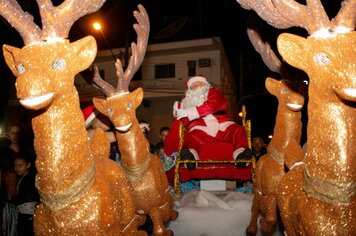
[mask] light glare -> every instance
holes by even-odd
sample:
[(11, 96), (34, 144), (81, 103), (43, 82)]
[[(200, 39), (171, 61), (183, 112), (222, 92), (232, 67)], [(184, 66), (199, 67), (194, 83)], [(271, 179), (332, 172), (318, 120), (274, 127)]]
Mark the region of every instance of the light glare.
[(98, 31), (102, 29), (100, 28), (102, 28), (100, 23), (96, 22), (94, 23), (93, 24), (93, 28)]

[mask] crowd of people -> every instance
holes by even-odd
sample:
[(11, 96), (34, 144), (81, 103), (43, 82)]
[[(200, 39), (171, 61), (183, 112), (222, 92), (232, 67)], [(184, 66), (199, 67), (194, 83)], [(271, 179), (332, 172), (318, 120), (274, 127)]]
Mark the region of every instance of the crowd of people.
[(1, 199), (0, 213), (2, 232), (6, 235), (12, 236), (16, 235), (20, 236), (24, 235), (29, 236), (34, 235), (33, 222), (33, 217), (36, 207), (40, 203), (40, 198), (37, 190), (35, 186), (35, 178), (36, 174), (35, 161), (35, 152), (33, 148), (32, 141), (26, 134), (22, 125), (20, 124), (11, 124), (8, 131), (7, 138), (1, 140), (0, 152), (1, 191), (0, 195)]
[[(233, 159), (248, 159), (254, 156), (257, 162), (260, 157), (266, 153), (266, 145), (262, 137), (258, 136), (252, 138), (252, 150), (248, 149), (246, 133), (243, 126), (230, 119), (227, 113), (228, 106), (224, 96), (218, 88), (213, 88), (203, 76), (196, 76), (189, 79), (186, 84), (187, 88), (185, 97), (173, 105), (173, 123), (169, 126), (162, 126), (158, 133), (159, 141), (155, 144), (150, 143), (150, 152), (157, 155), (171, 169), (175, 161), (167, 155), (167, 145), (171, 150), (174, 146), (176, 154), (180, 149), (181, 159), (199, 160), (199, 146), (218, 141), (230, 142), (233, 146)], [(36, 207), (40, 201), (39, 195), (35, 186), (36, 169), (35, 164), (35, 152), (33, 146), (33, 140), (27, 138), (23, 127), (19, 124), (11, 124), (8, 129), (7, 138), (1, 138), (0, 149), (1, 193), (0, 214), (2, 225), (2, 232), (6, 232), (6, 235), (34, 235), (33, 218)], [(120, 154), (114, 128), (109, 118), (97, 111), (94, 106), (90, 105), (83, 109), (84, 123), (87, 130), (89, 140), (91, 140), (97, 128), (103, 130), (111, 144), (110, 157), (113, 161), (120, 162)], [(177, 127), (173, 127), (175, 123), (182, 123), (185, 128), (183, 146), (171, 145), (179, 139)], [(147, 135), (150, 130), (149, 124), (141, 119), (140, 123), (141, 131)], [(194, 165), (189, 168), (194, 170)]]

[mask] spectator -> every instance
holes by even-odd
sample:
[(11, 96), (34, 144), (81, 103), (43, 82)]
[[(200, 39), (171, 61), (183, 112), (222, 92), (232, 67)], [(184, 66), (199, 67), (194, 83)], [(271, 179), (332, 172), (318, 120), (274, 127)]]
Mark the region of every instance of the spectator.
[(158, 156), (162, 162), (164, 167), (165, 167), (165, 162), (166, 160), (164, 150), (164, 141), (169, 131), (169, 127), (164, 126), (164, 127), (161, 128), (159, 134), (160, 141), (154, 145), (154, 154)]
[(17, 232), (19, 236), (30, 236), (34, 235), (33, 218), (36, 208), (40, 200), (38, 192), (35, 186), (35, 182), (36, 170), (33, 165), (31, 161), (32, 159), (29, 153), (24, 152), (20, 152), (15, 155), (14, 161), (14, 167), (15, 171), (19, 178), (17, 185), (17, 193), (14, 199), (14, 202), (17, 207), (18, 212), (17, 225)]
[(90, 140), (92, 139), (96, 129), (98, 128), (103, 130), (105, 133), (110, 143), (110, 156), (109, 158), (114, 161), (119, 162), (120, 158), (120, 155), (118, 145), (116, 139), (115, 133), (112, 128), (112, 124), (109, 118), (97, 111), (93, 105), (88, 106), (82, 110), (84, 117), (85, 122), (85, 126), (87, 130), (88, 136)]
[(0, 151), (0, 162), (1, 180), (1, 184), (3, 191), (3, 195), (6, 200), (10, 201), (15, 194), (16, 196), (16, 189), (17, 177), (14, 170), (14, 158), (16, 154), (22, 151), (26, 151), (27, 152), (32, 153), (33, 160), (30, 161), (34, 164), (35, 154), (33, 147), (29, 147), (26, 143), (26, 138), (24, 130), (20, 124), (11, 124), (8, 134), (9, 141), (7, 145), (3, 146)]
[(256, 159), (256, 163), (259, 160), (262, 155), (266, 154), (267, 150), (266, 148), (266, 144), (264, 142), (263, 138), (259, 136), (257, 136), (252, 139), (252, 147), (253, 155), (254, 155)]
[(169, 131), (169, 127), (165, 126), (163, 126), (160, 130), (159, 135), (159, 139), (160, 139), (158, 143), (154, 146), (156, 146), (155, 148), (156, 150), (159, 149), (159, 148), (164, 146), (164, 141)]

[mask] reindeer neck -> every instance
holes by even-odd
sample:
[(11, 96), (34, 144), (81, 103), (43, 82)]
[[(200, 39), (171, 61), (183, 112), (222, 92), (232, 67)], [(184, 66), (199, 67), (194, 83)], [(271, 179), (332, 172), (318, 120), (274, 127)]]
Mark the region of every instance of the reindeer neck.
[(135, 172), (142, 172), (149, 163), (150, 157), (149, 144), (146, 138), (141, 129), (137, 120), (135, 120), (131, 128), (128, 132), (124, 133), (116, 132), (116, 136), (119, 146), (121, 158), (121, 163), (124, 169), (128, 171)]
[(355, 148), (356, 144), (356, 139), (352, 137), (356, 134), (356, 124), (355, 122), (356, 112), (355, 108), (350, 107), (340, 102), (337, 97), (333, 94), (320, 93), (311, 86), (309, 90), (310, 97), (308, 107), (308, 125), (307, 132), (308, 136), (307, 145), (307, 153), (304, 159), (304, 189), (309, 197), (315, 198), (321, 201), (332, 203), (348, 203), (355, 195), (355, 166), (353, 165), (356, 154)]
[(41, 192), (52, 193), (61, 192), (72, 186), (75, 181), (86, 173), (89, 167), (94, 165), (90, 155), (88, 147), (88, 137), (84, 126), (82, 114), (79, 105), (79, 101), (77, 93), (74, 87), (72, 92), (65, 94), (58, 94), (48, 109), (34, 117), (32, 121), (35, 138), (34, 143), (37, 156), (36, 165), (38, 171), (37, 180), (37, 186)]
[(284, 163), (284, 155), (285, 149), (291, 139), (293, 139), (299, 142), (301, 137), (301, 130), (302, 126), (301, 121), (301, 112), (294, 112), (286, 108), (285, 105), (279, 105), (278, 108), (275, 125), (272, 139), (268, 146), (268, 150), (271, 154), (274, 159), (279, 163)]
[[(354, 137), (356, 133), (356, 109), (340, 102), (334, 93), (329, 95), (311, 91), (310, 96), (315, 95), (309, 100), (308, 113), (308, 126), (307, 130), (308, 138), (308, 148), (305, 160), (305, 164), (308, 171), (311, 176), (325, 177), (326, 172), (329, 179), (349, 180), (355, 177), (355, 169), (351, 164), (356, 156), (356, 140)], [(328, 97), (328, 101), (324, 100)]]

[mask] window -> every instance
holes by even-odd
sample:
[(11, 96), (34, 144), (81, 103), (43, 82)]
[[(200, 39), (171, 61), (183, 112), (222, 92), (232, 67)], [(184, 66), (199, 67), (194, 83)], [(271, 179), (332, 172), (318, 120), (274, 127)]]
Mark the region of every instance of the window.
[(155, 77), (156, 79), (169, 78), (174, 78), (175, 76), (175, 64), (163, 64), (159, 65), (155, 65)]
[(210, 58), (201, 58), (203, 59), (198, 59), (198, 63), (199, 67), (210, 67), (211, 61), (210, 63)]
[(188, 76), (195, 76), (196, 74), (196, 61), (194, 60), (189, 60), (188, 62), (187, 60), (188, 72)]

